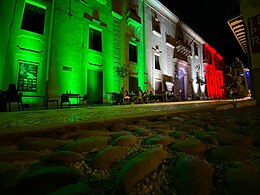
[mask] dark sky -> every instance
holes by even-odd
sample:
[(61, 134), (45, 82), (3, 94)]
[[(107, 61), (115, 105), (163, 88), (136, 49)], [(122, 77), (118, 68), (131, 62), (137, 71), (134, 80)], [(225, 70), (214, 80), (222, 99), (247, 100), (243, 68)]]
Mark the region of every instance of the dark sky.
[(230, 65), (237, 56), (240, 60), (241, 59), (245, 67), (247, 67), (247, 58), (228, 25), (227, 21), (241, 14), (237, 0), (217, 0), (219, 1), (203, 0), (196, 1), (194, 0), (158, 0), (163, 4), (173, 13), (176, 15), (197, 34), (214, 48), (219, 54), (223, 56), (224, 60), (227, 65)]

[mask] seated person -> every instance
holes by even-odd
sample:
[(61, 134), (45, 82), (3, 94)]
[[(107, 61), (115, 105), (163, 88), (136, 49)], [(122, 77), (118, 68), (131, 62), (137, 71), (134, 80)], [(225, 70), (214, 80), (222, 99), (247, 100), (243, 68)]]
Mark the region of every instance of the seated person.
[(124, 102), (126, 103), (130, 103), (130, 95), (129, 97), (128, 93), (129, 95), (128, 90), (125, 90), (124, 95), (123, 93), (124, 97)]
[(143, 93), (140, 87), (138, 87), (138, 89), (136, 93), (134, 94), (137, 94), (133, 97), (133, 101), (136, 103), (143, 103)]
[(145, 103), (148, 103), (148, 91), (146, 91), (142, 94), (143, 98), (143, 102)]
[(12, 102), (19, 102), (21, 101), (19, 96), (18, 90), (16, 89), (16, 85), (14, 83), (10, 83), (8, 89), (5, 91), (1, 91), (0, 94), (0, 111), (7, 111), (7, 103)]
[(147, 94), (148, 98), (148, 101), (154, 101), (154, 96), (152, 91), (151, 91)]
[(18, 91), (16, 88), (16, 85), (14, 83), (10, 83), (8, 88), (6, 92), (5, 91), (6, 95), (6, 98), (7, 102), (14, 101), (18, 101), (19, 98)]

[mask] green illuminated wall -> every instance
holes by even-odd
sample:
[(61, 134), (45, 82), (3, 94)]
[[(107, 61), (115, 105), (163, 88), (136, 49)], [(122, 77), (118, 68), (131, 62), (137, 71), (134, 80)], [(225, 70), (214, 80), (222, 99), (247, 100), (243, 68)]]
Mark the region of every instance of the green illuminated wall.
[[(36, 64), (38, 69), (36, 82), (37, 84), (37, 90), (29, 90), (24, 88), (21, 90), (25, 96), (37, 96), (39, 97), (24, 98), (24, 103), (28, 103), (32, 104), (39, 103), (43, 103), (43, 98), (40, 98), (40, 96), (44, 96), (46, 89), (45, 90), (47, 63), (47, 49), (49, 30), (50, 13), (49, 10), (51, 5), (44, 1), (19, 1), (11, 0), (9, 1), (3, 1), (1, 2), (3, 6), (1, 10), (1, 14), (4, 14), (3, 21), (1, 21), (1, 25), (3, 24), (4, 27), (2, 39), (4, 44), (2, 45), (3, 49), (0, 57), (1, 64), (5, 65), (0, 67), (1, 75), (1, 89), (6, 90), (9, 83), (13, 82), (19, 86), (18, 80), (19, 68), (19, 63), (27, 62), (31, 64)], [(21, 29), (21, 25), (23, 17), (25, 5), (27, 3), (39, 7), (46, 11), (45, 16), (45, 26), (43, 34), (39, 34), (34, 32), (23, 29)], [(28, 74), (29, 78), (27, 81), (29, 80), (31, 75)], [(28, 89), (31, 87), (28, 84)], [(22, 85), (25, 86), (26, 82)]]
[[(52, 4), (42, 0), (36, 1), (24, 1), (6, 0), (1, 2), (1, 27), (3, 27), (1, 39), (1, 46), (0, 61), (2, 65), (0, 67), (0, 89), (6, 90), (9, 82), (13, 82), (18, 84), (19, 62), (21, 61), (30, 63), (36, 65), (38, 70), (37, 79), (37, 91), (23, 91), (25, 96), (39, 96), (24, 98), (24, 103), (34, 104), (43, 102), (46, 95), (50, 97), (59, 97), (61, 93), (69, 92), (83, 94), (88, 93), (87, 88), (93, 82), (93, 87), (96, 84), (92, 80), (88, 83), (88, 71), (96, 71), (104, 73), (102, 82), (103, 88), (101, 96), (103, 101), (106, 97), (106, 92), (117, 90), (114, 75), (112, 54), (113, 48), (113, 18), (111, 12), (111, 2), (107, 1), (91, 1), (91, 4), (85, 5), (76, 0), (72, 0), (71, 9), (72, 16), (68, 16), (68, 7), (70, 7), (70, 1), (57, 0), (53, 0)], [(46, 9), (44, 34), (40, 34), (21, 29), (20, 27), (22, 22), (24, 8), (26, 2)], [(99, 52), (89, 49), (88, 45), (89, 29), (90, 27), (99, 29), (102, 33), (103, 51)], [(83, 17), (85, 13), (93, 18)]]
[[(93, 0), (87, 5), (83, 4), (78, 1), (72, 1), (71, 12), (73, 16), (69, 16), (67, 11), (69, 0), (66, 4), (62, 1), (56, 1), (55, 11), (53, 25), (53, 30), (51, 54), (50, 72), (49, 93), (54, 96), (68, 91), (72, 93), (78, 93), (82, 95), (88, 93), (91, 99), (96, 97), (95, 90), (92, 88), (96, 86), (97, 81), (93, 75), (88, 75), (88, 72), (101, 72), (103, 75), (102, 88), (103, 86), (102, 99), (106, 98), (106, 92), (112, 90), (113, 82), (113, 73), (112, 64), (113, 62), (111, 57), (113, 48), (111, 44), (113, 40), (112, 29), (112, 16), (110, 10), (109, 4), (102, 4)], [(91, 28), (95, 29), (102, 32), (102, 52), (94, 51), (96, 50), (89, 49), (89, 29)]]

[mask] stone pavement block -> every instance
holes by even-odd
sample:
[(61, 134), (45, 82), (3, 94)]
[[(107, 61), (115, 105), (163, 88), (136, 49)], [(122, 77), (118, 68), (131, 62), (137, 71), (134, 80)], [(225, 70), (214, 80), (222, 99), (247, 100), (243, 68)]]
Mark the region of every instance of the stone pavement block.
[(246, 101), (236, 102), (235, 107), (238, 108), (246, 107), (251, 106), (255, 106), (256, 104), (256, 100), (252, 100), (250, 101)]
[(221, 110), (234, 109), (234, 105), (232, 104), (225, 104), (227, 105), (223, 105), (217, 106), (216, 110)]

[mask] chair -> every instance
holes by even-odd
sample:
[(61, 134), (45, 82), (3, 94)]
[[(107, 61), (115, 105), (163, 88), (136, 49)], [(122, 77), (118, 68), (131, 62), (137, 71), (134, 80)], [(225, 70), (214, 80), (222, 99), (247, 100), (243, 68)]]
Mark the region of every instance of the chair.
[(123, 100), (122, 94), (121, 94), (114, 92), (112, 94), (112, 105), (117, 105), (122, 104)]
[(64, 107), (63, 106), (63, 103), (68, 103), (70, 108), (70, 104), (69, 95), (65, 94), (62, 94), (61, 97), (60, 108)]
[(21, 109), (24, 110), (22, 100), (22, 95), (24, 95), (20, 92), (19, 91), (18, 95), (14, 96), (9, 96), (8, 98), (8, 95), (6, 101), (8, 105), (8, 111), (11, 111), (11, 103), (16, 102), (18, 106), (19, 112)]
[(46, 104), (46, 109), (48, 109), (49, 103), (53, 103), (52, 102), (56, 103), (56, 107), (58, 108), (58, 104), (59, 100), (55, 99), (49, 99), (49, 97), (47, 97)]
[(9, 86), (6, 92), (5, 91), (6, 97), (6, 102), (8, 105), (8, 110), (11, 111), (11, 103), (13, 102), (17, 102), (18, 106), (18, 109), (21, 110), (21, 107), (23, 111), (22, 97), (22, 93), (19, 93), (17, 89), (16, 90), (16, 85), (13, 83), (9, 83)]
[(84, 107), (85, 103), (88, 104), (89, 98), (87, 94), (86, 94), (82, 97), (83, 98), (78, 101), (82, 102), (82, 106)]

